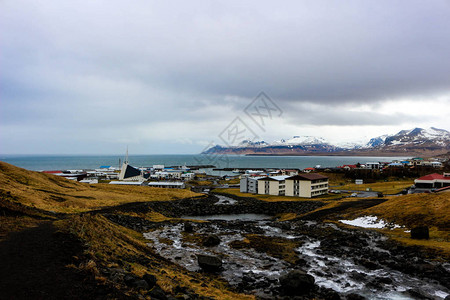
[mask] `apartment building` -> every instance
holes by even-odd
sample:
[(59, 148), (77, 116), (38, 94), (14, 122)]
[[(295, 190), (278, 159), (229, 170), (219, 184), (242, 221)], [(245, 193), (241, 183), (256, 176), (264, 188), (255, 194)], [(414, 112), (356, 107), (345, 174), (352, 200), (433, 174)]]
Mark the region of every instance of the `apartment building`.
[(311, 198), (316, 196), (325, 195), (328, 193), (328, 177), (319, 174), (313, 173), (307, 174), (301, 174), (289, 177), (285, 179), (285, 195), (288, 196), (300, 197)]

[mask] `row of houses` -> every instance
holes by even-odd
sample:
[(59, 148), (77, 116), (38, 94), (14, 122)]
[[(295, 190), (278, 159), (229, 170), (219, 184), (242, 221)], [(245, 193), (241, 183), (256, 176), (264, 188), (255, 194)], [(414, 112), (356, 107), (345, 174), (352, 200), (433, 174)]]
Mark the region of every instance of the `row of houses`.
[(367, 162), (363, 164), (360, 163), (356, 164), (343, 165), (338, 167), (338, 168), (346, 170), (358, 169), (362, 169), (381, 170), (386, 168), (395, 167), (402, 167), (406, 168), (411, 167), (417, 167), (421, 166), (426, 167), (442, 168), (443, 166), (442, 162), (436, 159), (424, 159), (419, 157), (407, 160), (394, 160), (391, 162)]
[(291, 176), (287, 175), (269, 176), (241, 176), (240, 185), (240, 192), (245, 193), (249, 193), (271, 195), (289, 196), (311, 198), (317, 196), (328, 194), (328, 177), (314, 173), (309, 174), (298, 174)]

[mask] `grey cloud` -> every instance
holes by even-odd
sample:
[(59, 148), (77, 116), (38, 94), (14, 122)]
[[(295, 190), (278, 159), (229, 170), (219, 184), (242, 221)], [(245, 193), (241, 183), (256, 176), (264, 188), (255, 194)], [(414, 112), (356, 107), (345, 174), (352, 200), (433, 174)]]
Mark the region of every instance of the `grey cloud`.
[(307, 105), (289, 105), (285, 107), (285, 114), (283, 117), (287, 123), (298, 125), (314, 125), (327, 126), (331, 125), (338, 126), (379, 126), (394, 125), (396, 126), (413, 122), (421, 123), (431, 118), (430, 116), (422, 114), (413, 116), (408, 114), (398, 113), (367, 111), (351, 111), (344, 105), (333, 107), (322, 105), (317, 105), (312, 107)]
[[(89, 128), (120, 131), (124, 135), (135, 127), (156, 125), (172, 119), (192, 127), (194, 122), (213, 127), (217, 132), (237, 115), (260, 91), (264, 91), (287, 110), (285, 121), (294, 124), (335, 125), (385, 125), (424, 120), (427, 116), (388, 115), (373, 113), (369, 117), (349, 111), (345, 105), (367, 103), (372, 105), (388, 100), (450, 94), (450, 6), (448, 1), (367, 2), (355, 1), (340, 2), (324, 1), (301, 2), (289, 1), (278, 3), (266, 1), (173, 1), (169, 2), (151, 1), (92, 1), (84, 3), (47, 0), (38, 3), (16, 0), (0, 2), (0, 66), (1, 97), (0, 120), (1, 126), (33, 126), (37, 124), (49, 127), (59, 124), (68, 128), (79, 128), (77, 136), (89, 135)], [(300, 120), (289, 116), (289, 111), (299, 112), (297, 103), (314, 103), (332, 107), (321, 111), (312, 110)], [(25, 129), (22, 135), (25, 144), (27, 134)], [(64, 132), (54, 134), (63, 137)]]

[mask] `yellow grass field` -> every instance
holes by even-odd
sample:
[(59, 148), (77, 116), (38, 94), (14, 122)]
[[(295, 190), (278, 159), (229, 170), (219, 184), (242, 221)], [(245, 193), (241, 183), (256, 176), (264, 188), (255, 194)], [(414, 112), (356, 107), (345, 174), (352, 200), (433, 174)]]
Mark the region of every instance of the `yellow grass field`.
[(136, 186), (124, 186), (104, 184), (99, 184), (91, 185), (68, 180), (54, 175), (30, 171), (13, 166), (4, 162), (0, 162), (0, 192), (5, 193), (10, 192), (9, 200), (13, 199), (25, 205), (49, 211), (65, 213), (75, 213), (88, 211), (133, 202), (160, 201), (167, 201), (190, 197), (201, 196), (202, 194), (195, 193), (184, 189), (172, 189), (156, 188)]
[(384, 194), (395, 194), (399, 193), (404, 189), (414, 184), (414, 180), (402, 180), (400, 181), (394, 181), (382, 182), (370, 183), (359, 185), (352, 183), (348, 183), (344, 185), (336, 187), (333, 189), (347, 190), (364, 191), (368, 188), (373, 189), (371, 190), (377, 192), (381, 192)]

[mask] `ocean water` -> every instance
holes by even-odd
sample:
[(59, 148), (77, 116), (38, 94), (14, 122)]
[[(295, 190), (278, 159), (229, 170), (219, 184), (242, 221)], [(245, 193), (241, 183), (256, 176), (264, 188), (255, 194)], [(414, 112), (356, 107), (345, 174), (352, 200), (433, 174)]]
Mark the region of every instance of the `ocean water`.
[[(297, 168), (302, 169), (319, 165), (323, 167), (334, 167), (346, 164), (351, 164), (371, 162), (389, 162), (396, 159), (405, 159), (405, 157), (372, 157), (350, 156), (261, 156), (225, 155), (221, 156), (207, 155), (183, 154), (184, 155), (175, 154), (171, 155), (129, 155), (129, 164), (136, 167), (151, 167), (152, 165), (161, 164), (167, 166), (192, 165), (213, 165), (219, 168)], [(25, 169), (38, 171), (43, 170), (91, 169), (98, 168), (105, 165), (110, 166), (119, 167), (119, 161), (124, 159), (124, 155), (0, 155), (0, 160)]]

